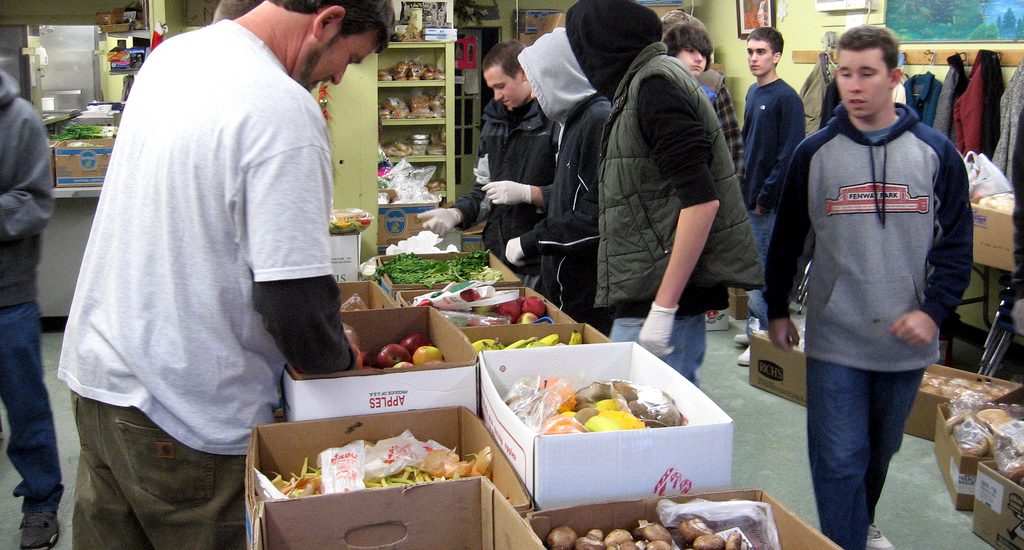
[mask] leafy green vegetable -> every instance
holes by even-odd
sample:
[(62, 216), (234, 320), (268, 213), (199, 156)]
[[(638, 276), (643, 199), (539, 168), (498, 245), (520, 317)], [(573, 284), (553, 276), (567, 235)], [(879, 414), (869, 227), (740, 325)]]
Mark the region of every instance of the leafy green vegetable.
[(384, 262), (378, 270), (378, 274), (387, 274), (393, 284), (421, 284), (429, 286), (444, 282), (458, 282), (472, 280), (500, 280), (500, 274), (489, 268), (489, 252), (477, 250), (449, 260), (430, 259), (407, 253), (397, 255), (394, 259)]
[(104, 132), (103, 127), (94, 125), (70, 124), (59, 131), (54, 133), (52, 137), (54, 141), (78, 140), (89, 139), (99, 139), (104, 137)]

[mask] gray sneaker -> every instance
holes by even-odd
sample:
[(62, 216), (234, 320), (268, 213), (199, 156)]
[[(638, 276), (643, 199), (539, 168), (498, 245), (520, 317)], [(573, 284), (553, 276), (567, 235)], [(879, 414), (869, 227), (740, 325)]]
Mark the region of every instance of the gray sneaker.
[(894, 546), (880, 531), (874, 524), (870, 524), (868, 530), (868, 535), (867, 539), (866, 550), (895, 550)]
[(56, 543), (59, 537), (59, 526), (56, 512), (31, 512), (25, 514), (20, 526), (22, 533), (20, 548), (25, 549), (33, 549), (52, 548)]

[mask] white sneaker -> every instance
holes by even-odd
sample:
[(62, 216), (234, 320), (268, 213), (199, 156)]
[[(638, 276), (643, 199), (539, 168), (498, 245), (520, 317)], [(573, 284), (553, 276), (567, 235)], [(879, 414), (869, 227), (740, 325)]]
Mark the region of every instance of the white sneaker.
[(737, 364), (744, 367), (749, 366), (750, 362), (751, 352), (751, 348), (748, 346), (743, 353), (739, 356), (737, 360)]
[(738, 346), (750, 346), (750, 340), (745, 332), (734, 336), (734, 343)]
[(894, 546), (880, 531), (873, 523), (868, 528), (868, 535), (867, 539), (866, 550), (895, 550)]

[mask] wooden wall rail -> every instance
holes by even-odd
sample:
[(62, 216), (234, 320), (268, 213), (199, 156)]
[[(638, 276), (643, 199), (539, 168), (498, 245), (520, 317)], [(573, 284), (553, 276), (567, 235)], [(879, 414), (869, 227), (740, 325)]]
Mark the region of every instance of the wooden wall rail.
[[(906, 65), (946, 65), (946, 59), (952, 55), (965, 54), (966, 58), (965, 64), (971, 64), (976, 56), (979, 49), (936, 49), (925, 49), (901, 50), (906, 56)], [(986, 48), (981, 48), (997, 52), (1000, 56), (1001, 65), (1016, 67), (1024, 60), (1024, 49), (1002, 50)], [(794, 63), (816, 63), (820, 51), (814, 50), (798, 50), (792, 52), (792, 59)]]

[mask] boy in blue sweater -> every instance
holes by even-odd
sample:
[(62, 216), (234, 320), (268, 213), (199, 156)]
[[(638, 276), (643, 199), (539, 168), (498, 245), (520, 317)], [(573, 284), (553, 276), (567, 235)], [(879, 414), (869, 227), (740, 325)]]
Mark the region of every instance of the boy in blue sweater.
[[(764, 263), (776, 216), (778, 199), (788, 163), (794, 149), (805, 136), (803, 104), (799, 96), (777, 73), (777, 66), (781, 59), (784, 43), (781, 33), (772, 27), (762, 27), (750, 32), (747, 43), (748, 66), (756, 81), (747, 92), (742, 134), (744, 157), (744, 175), (741, 186), (760, 261)], [(745, 334), (736, 336), (735, 342), (740, 345), (748, 345), (755, 318), (763, 331), (768, 323), (761, 290), (751, 290), (749, 302), (750, 313)], [(741, 366), (749, 365), (750, 351), (749, 346), (737, 360)]]
[(822, 532), (847, 550), (893, 548), (875, 526), (875, 512), (890, 460), (901, 445), (904, 426), (926, 366), (939, 360), (938, 326), (958, 306), (969, 281), (972, 263), (972, 220), (965, 167), (953, 144), (941, 133), (919, 122), (912, 110), (893, 102), (891, 92), (900, 82), (901, 71), (897, 67), (898, 43), (889, 30), (880, 27), (862, 26), (848, 30), (840, 39), (837, 81), (842, 103), (826, 127), (804, 140), (792, 154), (766, 265), (766, 299), (770, 321), (769, 336), (775, 345), (786, 350), (799, 342), (799, 334), (789, 318), (789, 293), (806, 240), (813, 239), (811, 282), (806, 304), (807, 414), (809, 460)]

